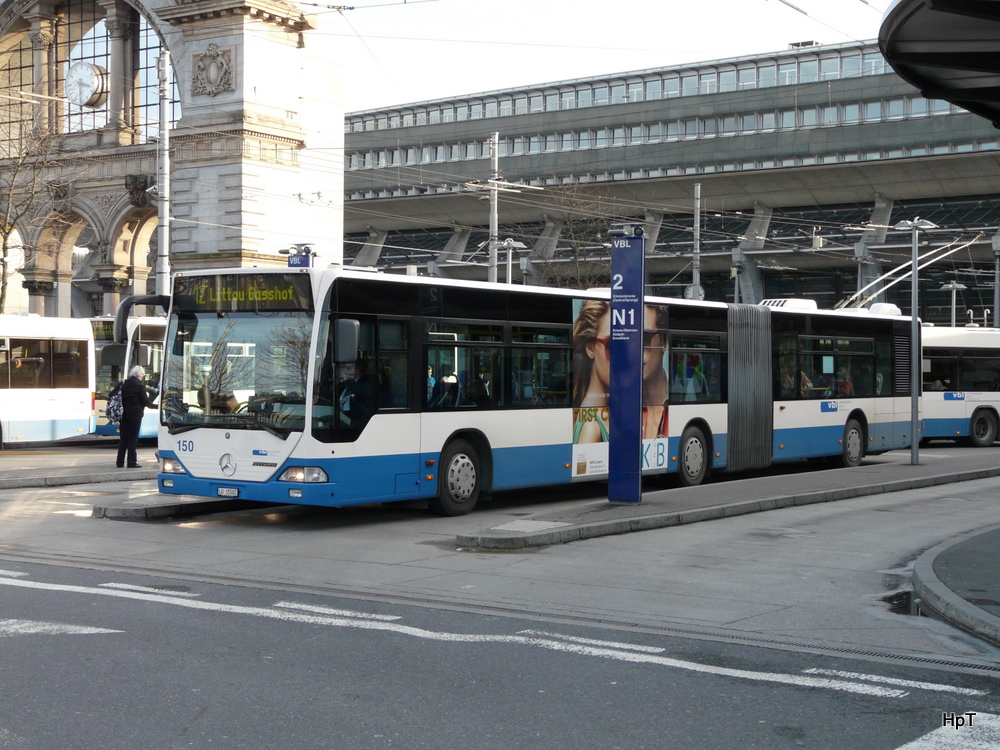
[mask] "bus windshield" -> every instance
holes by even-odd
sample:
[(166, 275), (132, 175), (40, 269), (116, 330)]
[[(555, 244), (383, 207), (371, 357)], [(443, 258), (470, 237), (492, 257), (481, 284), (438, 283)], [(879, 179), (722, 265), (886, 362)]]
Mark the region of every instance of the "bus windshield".
[(170, 345), (166, 364), (171, 384), (163, 400), (162, 420), (173, 431), (196, 427), (214, 427), (230, 429), (262, 429), (284, 437), (293, 431), (303, 431), (305, 423), (306, 386), (312, 316), (306, 311), (269, 311), (265, 312), (183, 312), (172, 318), (168, 339)]

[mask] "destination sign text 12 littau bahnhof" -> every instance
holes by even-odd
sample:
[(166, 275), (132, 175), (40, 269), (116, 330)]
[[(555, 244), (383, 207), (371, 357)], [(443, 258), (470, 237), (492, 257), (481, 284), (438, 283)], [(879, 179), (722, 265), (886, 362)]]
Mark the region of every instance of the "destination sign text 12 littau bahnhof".
[(176, 278), (174, 306), (191, 312), (204, 311), (307, 311), (312, 309), (312, 297), (309, 277), (305, 274), (229, 274), (213, 276), (203, 276), (193, 279)]

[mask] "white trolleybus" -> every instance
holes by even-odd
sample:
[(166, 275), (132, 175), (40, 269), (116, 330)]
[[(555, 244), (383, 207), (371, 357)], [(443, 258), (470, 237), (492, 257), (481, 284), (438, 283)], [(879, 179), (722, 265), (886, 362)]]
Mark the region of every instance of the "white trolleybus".
[[(334, 506), (426, 498), (437, 512), (462, 515), (493, 491), (608, 477), (609, 297), (594, 293), (367, 273), (334, 266), (326, 269), (231, 269), (176, 274), (171, 298), (132, 298), (122, 303), (120, 319), (132, 304), (169, 303), (160, 412), (159, 489), (164, 493)], [(645, 312), (642, 461), (646, 473), (676, 473), (683, 484), (698, 485), (710, 471), (764, 468), (776, 461), (828, 457), (850, 467), (866, 455), (909, 446), (910, 322), (903, 317), (649, 298)]]
[(1000, 410), (1000, 330), (993, 328), (965, 327), (935, 327), (922, 328), (922, 408), (924, 420), (921, 436), (923, 440), (949, 438), (976, 447), (991, 446), (997, 438)]
[(48, 318), (35, 315), (0, 315), (0, 444), (13, 444), (55, 441), (89, 434), (93, 431), (94, 399), (94, 344), (90, 322), (84, 319)]
[[(162, 317), (129, 317), (126, 322), (126, 339), (124, 343), (115, 343), (113, 335), (114, 317), (91, 318), (95, 342), (96, 363), (95, 434), (103, 436), (119, 436), (119, 425), (108, 422), (105, 411), (109, 394), (117, 384), (126, 378), (132, 367), (141, 364), (147, 371), (146, 385), (151, 395), (158, 393), (160, 374), (162, 370), (163, 342), (167, 321)], [(157, 438), (158, 433), (157, 408), (148, 408), (142, 420), (139, 437), (145, 439)]]

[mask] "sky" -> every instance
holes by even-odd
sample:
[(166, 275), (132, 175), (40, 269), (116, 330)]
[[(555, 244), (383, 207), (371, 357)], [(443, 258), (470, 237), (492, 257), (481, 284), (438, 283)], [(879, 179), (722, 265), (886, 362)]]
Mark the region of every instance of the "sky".
[(345, 27), (316, 30), (339, 45), (345, 60), (344, 103), (348, 112), (569, 79), (785, 50), (792, 43), (811, 39), (825, 44), (877, 39), (882, 15), (892, 0), (605, 0), (361, 0), (350, 9), (334, 11), (335, 6), (300, 0), (305, 11), (321, 16), (342, 11)]

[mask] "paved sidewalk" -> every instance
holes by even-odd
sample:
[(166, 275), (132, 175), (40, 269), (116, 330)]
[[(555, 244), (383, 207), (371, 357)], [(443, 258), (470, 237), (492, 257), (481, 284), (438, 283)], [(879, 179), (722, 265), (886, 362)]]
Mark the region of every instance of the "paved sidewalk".
[[(1000, 448), (951, 450), (946, 457), (923, 455), (918, 466), (909, 465), (909, 452), (898, 452), (868, 459), (861, 468), (766, 475), (720, 476), (720, 480), (694, 488), (650, 490), (654, 483), (648, 482), (640, 505), (612, 505), (606, 501), (558, 506), (546, 511), (470, 534), (458, 534), (455, 545), (471, 549), (520, 549), (710, 520), (789, 507), (1000, 476)], [(922, 555), (915, 563), (912, 580), (915, 605), (1000, 646), (1000, 525), (942, 543)], [(61, 454), (45, 456), (15, 451), (0, 453), (0, 489), (98, 482), (156, 479), (155, 448), (140, 448), (141, 469), (115, 469), (113, 450), (78, 456)], [(113, 500), (93, 506), (94, 518), (138, 521), (261, 507), (244, 501), (157, 495)]]
[(89, 436), (61, 443), (52, 443), (41, 446), (20, 446), (0, 451), (0, 489), (96, 483), (114, 481), (133, 481), (139, 479), (156, 479), (158, 468), (155, 456), (156, 446), (148, 443), (140, 444), (137, 453), (142, 469), (119, 469), (115, 467), (117, 452), (117, 439), (101, 438)]

